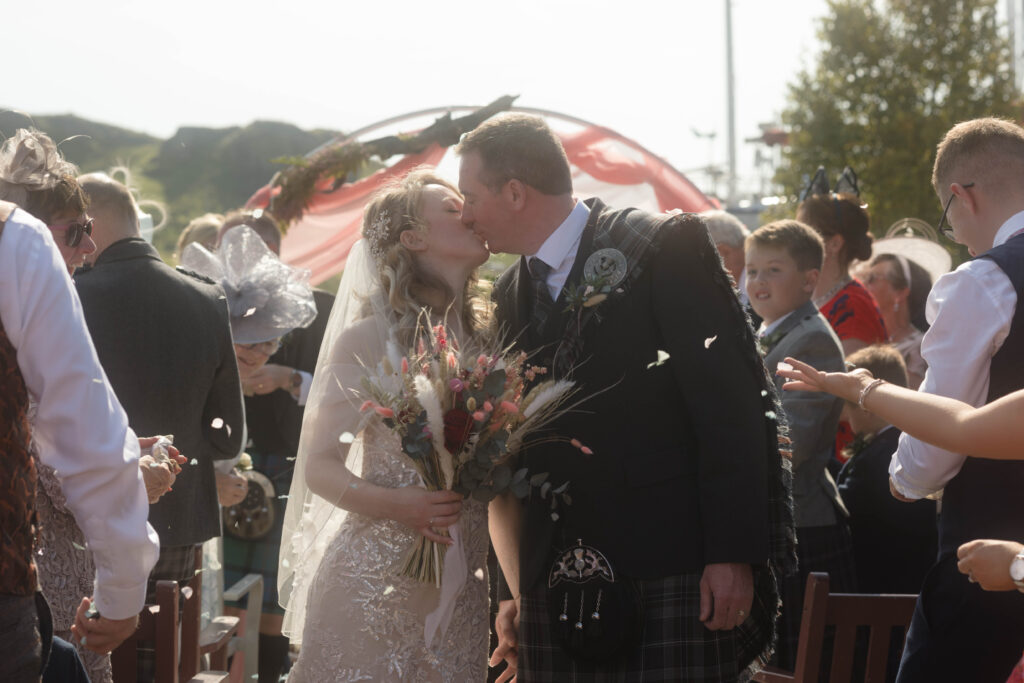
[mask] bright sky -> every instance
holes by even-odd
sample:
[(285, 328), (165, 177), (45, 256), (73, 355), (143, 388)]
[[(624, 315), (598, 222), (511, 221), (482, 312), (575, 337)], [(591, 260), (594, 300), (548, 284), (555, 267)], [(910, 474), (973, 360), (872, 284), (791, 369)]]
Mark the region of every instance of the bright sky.
[[(0, 102), (9, 107), (42, 114), (70, 113), (167, 138), (181, 125), (225, 127), (261, 119), (350, 131), (391, 116), (440, 105), (483, 105), (504, 94), (520, 94), (517, 104), (562, 112), (603, 125), (637, 141), (685, 172), (714, 162), (726, 165), (725, 0), (448, 0), (440, 3), (417, 0), (271, 0), (79, 1), (20, 3), (7, 19), (17, 18), (18, 30), (5, 30), (3, 41), (8, 60)], [(785, 103), (786, 85), (815, 56), (817, 19), (826, 12), (826, 0), (733, 0), (737, 150), (744, 185), (752, 182), (754, 147), (741, 141), (759, 134), (758, 123), (776, 120)], [(695, 137), (693, 130), (718, 133), (713, 143)], [(708, 190), (703, 172), (691, 171), (690, 178)]]

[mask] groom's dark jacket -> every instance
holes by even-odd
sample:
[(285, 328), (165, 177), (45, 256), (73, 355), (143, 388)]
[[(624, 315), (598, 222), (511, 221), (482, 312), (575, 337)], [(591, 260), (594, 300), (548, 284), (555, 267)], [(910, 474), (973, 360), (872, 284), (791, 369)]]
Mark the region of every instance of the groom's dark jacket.
[[(534, 492), (527, 505), (521, 550), (521, 590), (527, 590), (546, 574), (551, 554), (578, 538), (604, 552), (621, 573), (637, 578), (654, 578), (701, 571), (705, 564), (731, 562), (765, 565), (772, 555), (792, 557), (792, 507), (779, 456), (773, 408), (777, 405), (749, 326), (703, 222), (696, 215), (656, 216), (634, 209), (610, 210), (598, 200), (588, 200), (591, 211), (571, 273), (547, 324), (541, 329), (531, 329), (532, 291), (525, 258), (501, 275), (493, 288), (499, 323), (536, 364), (549, 366), (557, 356), (555, 376), (573, 378), (583, 402), (529, 441), (548, 440), (523, 450), (523, 464), (534, 474), (548, 471), (553, 487), (567, 481), (572, 504), (559, 506), (554, 521), (550, 503)], [(567, 311), (569, 293), (583, 284), (584, 263), (597, 249), (610, 247), (628, 256), (627, 279), (600, 305)], [(569, 443), (573, 438), (594, 452), (589, 456)], [(667, 352), (669, 358), (658, 365), (659, 351)]]

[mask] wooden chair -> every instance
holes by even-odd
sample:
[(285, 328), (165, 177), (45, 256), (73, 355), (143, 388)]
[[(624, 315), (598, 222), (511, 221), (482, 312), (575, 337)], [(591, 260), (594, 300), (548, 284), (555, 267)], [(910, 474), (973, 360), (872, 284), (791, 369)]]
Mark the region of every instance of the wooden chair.
[(830, 679), (830, 683), (850, 683), (853, 669), (858, 627), (869, 627), (867, 659), (865, 667), (865, 683), (885, 683), (893, 627), (908, 627), (912, 617), (917, 595), (829, 594), (829, 576), (824, 573), (812, 573), (808, 576), (801, 620), (795, 672), (790, 674), (770, 666), (754, 676), (754, 680), (763, 683), (817, 683), (821, 665), (826, 626), (835, 626), (835, 632)]
[[(147, 605), (140, 614), (139, 625), (135, 632), (111, 653), (113, 677), (115, 683), (138, 683), (137, 662), (139, 641), (149, 641), (155, 643), (155, 683), (178, 683), (179, 679), (193, 683), (226, 683), (228, 676), (226, 672), (193, 672), (186, 678), (179, 678), (178, 654), (179, 650), (179, 587), (175, 581), (157, 581), (156, 605)], [(186, 608), (199, 597), (187, 588), (182, 592), (185, 596)]]

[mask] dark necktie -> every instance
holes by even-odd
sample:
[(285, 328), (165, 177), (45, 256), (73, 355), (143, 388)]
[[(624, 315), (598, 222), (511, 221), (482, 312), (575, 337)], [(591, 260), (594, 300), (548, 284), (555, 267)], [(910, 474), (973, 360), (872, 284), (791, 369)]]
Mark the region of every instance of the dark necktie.
[(537, 331), (544, 328), (554, 303), (547, 285), (547, 279), (551, 271), (551, 266), (536, 257), (531, 257), (528, 263), (533, 291), (533, 308), (531, 318), (531, 323)]

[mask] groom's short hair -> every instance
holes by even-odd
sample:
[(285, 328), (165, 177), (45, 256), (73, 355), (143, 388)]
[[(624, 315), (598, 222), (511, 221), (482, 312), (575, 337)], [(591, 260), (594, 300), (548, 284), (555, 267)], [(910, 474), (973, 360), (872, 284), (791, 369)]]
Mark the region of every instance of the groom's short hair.
[(516, 179), (546, 195), (572, 194), (572, 184), (570, 166), (560, 140), (541, 117), (511, 112), (486, 121), (464, 136), (456, 150), (459, 155), (474, 153), (479, 155), (483, 166), (481, 181), (493, 191), (497, 191), (510, 180)]

